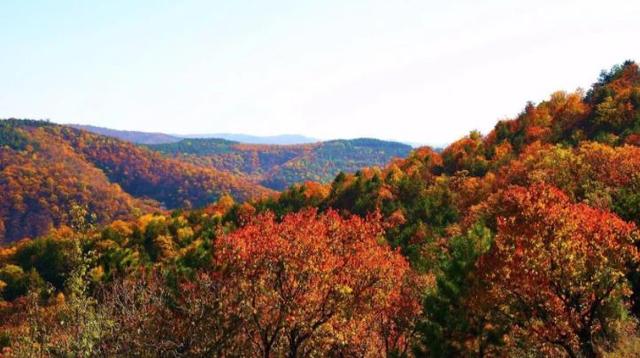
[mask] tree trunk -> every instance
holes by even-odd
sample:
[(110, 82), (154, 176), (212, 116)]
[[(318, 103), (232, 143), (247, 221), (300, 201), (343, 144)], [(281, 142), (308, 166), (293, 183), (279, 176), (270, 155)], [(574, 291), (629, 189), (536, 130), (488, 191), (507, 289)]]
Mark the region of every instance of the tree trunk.
[(289, 355), (288, 353), (288, 358), (296, 358), (298, 354), (298, 345), (296, 344), (291, 344), (290, 346)]
[(591, 337), (591, 333), (589, 329), (583, 329), (579, 335), (580, 345), (580, 349), (583, 357), (588, 358), (596, 358), (596, 354)]

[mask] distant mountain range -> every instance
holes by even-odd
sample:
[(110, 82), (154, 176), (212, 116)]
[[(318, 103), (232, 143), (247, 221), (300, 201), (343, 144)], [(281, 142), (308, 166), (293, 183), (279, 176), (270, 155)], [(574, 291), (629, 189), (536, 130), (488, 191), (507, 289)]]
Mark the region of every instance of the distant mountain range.
[(159, 144), (174, 143), (186, 138), (219, 138), (241, 143), (252, 144), (265, 144), (286, 145), (315, 143), (320, 141), (319, 139), (293, 134), (288, 134), (269, 136), (257, 136), (244, 134), (232, 133), (199, 134), (179, 135), (151, 132), (119, 130), (89, 125), (73, 124), (67, 125), (74, 128), (85, 130), (97, 134), (113, 137), (133, 143), (138, 144)]
[[(185, 135), (150, 132), (119, 130), (108, 128), (89, 125), (75, 124), (67, 124), (67, 126), (88, 131), (93, 133), (112, 137), (127, 141), (136, 144), (145, 144), (150, 145), (157, 144), (176, 143), (183, 139), (208, 138), (214, 138), (223, 139), (240, 143), (249, 144), (282, 145), (310, 144), (325, 141), (317, 138), (294, 134), (285, 134), (269, 136), (260, 136), (236, 133), (189, 134)], [(391, 140), (384, 140), (387, 141), (404, 143), (414, 148), (429, 145), (437, 149), (445, 147), (447, 145), (433, 145), (415, 142)]]
[(283, 145), (306, 144), (320, 142), (320, 139), (294, 134), (286, 134), (270, 136), (258, 136), (234, 133), (216, 133), (214, 134), (203, 134), (185, 135), (179, 136), (185, 138), (218, 138), (248, 144), (268, 144)]
[(134, 131), (118, 130), (107, 128), (88, 125), (72, 124), (68, 124), (68, 126), (101, 135), (117, 138), (129, 142), (137, 144), (155, 144), (172, 143), (180, 141), (182, 138), (168, 134), (148, 132)]

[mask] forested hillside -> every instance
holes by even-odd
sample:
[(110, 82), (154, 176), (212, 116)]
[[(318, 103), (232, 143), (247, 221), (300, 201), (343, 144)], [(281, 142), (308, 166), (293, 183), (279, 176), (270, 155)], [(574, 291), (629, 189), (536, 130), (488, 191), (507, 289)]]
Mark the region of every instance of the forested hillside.
[(96, 217), (97, 222), (107, 223), (115, 219), (131, 217), (132, 213), (150, 210), (158, 206), (157, 203), (138, 200), (126, 192), (117, 184), (110, 182), (107, 176), (74, 150), (70, 144), (56, 139), (51, 133), (54, 127), (46, 122), (30, 121), (0, 121), (0, 211), (0, 241), (10, 241), (26, 237), (35, 237), (46, 233), (52, 228), (71, 221), (68, 216), (73, 203), (87, 207)]
[(225, 192), (240, 200), (270, 194), (269, 190), (238, 177), (212, 169), (203, 168), (163, 157), (156, 153), (119, 140), (41, 121), (15, 120), (0, 120), (0, 190), (2, 197), (0, 204), (0, 241), (9, 241), (42, 235), (52, 228), (69, 223), (68, 213), (73, 204), (85, 206), (95, 215), (98, 223), (106, 223), (119, 218), (131, 218), (154, 209), (203, 206), (218, 199)]
[(293, 184), (306, 181), (329, 182), (340, 171), (352, 172), (368, 166), (384, 166), (393, 158), (407, 156), (412, 148), (406, 144), (370, 139), (336, 140), (300, 145), (262, 145), (242, 144), (222, 139), (210, 139), (185, 139), (181, 142), (149, 146), (150, 148), (175, 157), (181, 160), (245, 176), (264, 186), (277, 190), (282, 190)]
[[(180, 356), (493, 357), (632, 357), (640, 355), (640, 236), (640, 69), (630, 61), (604, 72), (588, 92), (557, 92), (539, 104), (529, 103), (516, 118), (499, 122), (489, 134), (471, 133), (438, 153), (424, 146), (382, 168), (374, 167), (337, 175), (331, 183), (298, 183), (278, 195), (242, 202), (225, 195), (202, 209), (150, 214), (98, 226), (85, 206), (75, 204), (68, 213), (70, 227), (61, 227), (40, 238), (18, 242), (0, 249), (0, 343), (8, 356)], [(110, 169), (122, 160), (101, 159), (110, 151), (112, 139), (76, 133), (73, 146), (110, 176), (127, 174)], [(19, 129), (6, 137), (5, 149), (36, 154), (38, 150)], [(226, 141), (196, 143), (209, 149), (230, 146)], [(54, 129), (31, 125), (28, 130), (46, 134)], [(149, 153), (131, 145), (131, 153)]]

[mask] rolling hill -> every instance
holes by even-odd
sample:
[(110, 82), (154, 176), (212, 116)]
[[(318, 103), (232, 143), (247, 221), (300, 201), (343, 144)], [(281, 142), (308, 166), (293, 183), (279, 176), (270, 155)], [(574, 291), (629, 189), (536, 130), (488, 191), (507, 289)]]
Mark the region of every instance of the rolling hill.
[(327, 182), (340, 172), (353, 172), (365, 167), (386, 165), (391, 159), (408, 155), (413, 150), (411, 146), (403, 143), (366, 138), (322, 141), (298, 135), (252, 136), (241, 134), (205, 134), (180, 137), (166, 134), (132, 131), (124, 131), (85, 125), (70, 125), (72, 127), (142, 145), (179, 160), (208, 168), (212, 168), (242, 176), (266, 187), (276, 190), (282, 190), (293, 184), (308, 181)]
[(347, 140), (336, 140), (300, 145), (253, 145), (214, 138), (210, 139), (185, 139), (179, 142), (154, 145), (150, 145), (149, 148), (176, 158), (202, 166), (230, 172), (247, 177), (264, 186), (277, 190), (281, 190), (293, 184), (307, 181), (328, 182), (340, 172), (353, 172), (365, 167), (386, 165), (393, 158), (407, 156), (413, 150), (410, 146), (399, 143), (366, 138)]

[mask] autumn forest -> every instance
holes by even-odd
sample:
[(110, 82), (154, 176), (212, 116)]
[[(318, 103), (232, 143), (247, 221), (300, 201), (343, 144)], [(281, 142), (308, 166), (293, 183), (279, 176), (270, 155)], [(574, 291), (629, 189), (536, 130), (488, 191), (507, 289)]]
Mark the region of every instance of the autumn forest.
[(0, 357), (603, 357), (640, 356), (640, 68), (632, 60), (603, 71), (588, 91), (556, 92), (540, 103), (526, 103), (517, 117), (499, 121), (489, 133), (474, 131), (443, 148), (412, 147), (400, 143), (366, 138), (291, 145), (248, 144), (213, 138), (183, 139), (165, 143), (140, 144), (47, 121), (11, 118), (0, 121)]

